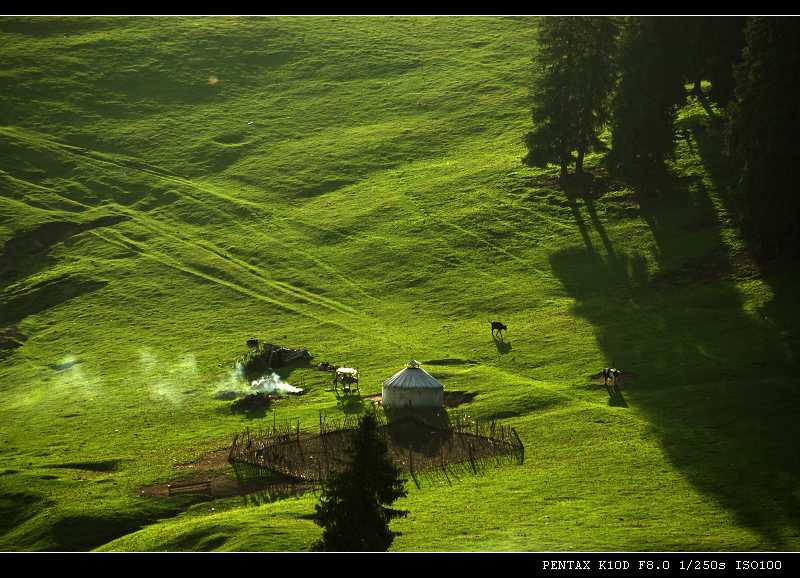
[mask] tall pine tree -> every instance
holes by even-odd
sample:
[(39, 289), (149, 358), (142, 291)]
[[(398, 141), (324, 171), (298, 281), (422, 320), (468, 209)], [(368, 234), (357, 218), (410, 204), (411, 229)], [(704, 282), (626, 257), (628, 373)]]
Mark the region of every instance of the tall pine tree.
[(608, 158), (609, 165), (620, 174), (636, 183), (648, 181), (653, 175), (663, 171), (665, 161), (674, 153), (674, 122), (677, 106), (685, 101), (686, 47), (681, 44), (681, 18), (632, 17), (627, 21), (622, 34), (619, 61), (621, 77), (613, 107), (612, 150)]
[(406, 516), (408, 512), (388, 507), (397, 499), (407, 494), (398, 469), (390, 459), (386, 440), (379, 432), (375, 418), (368, 413), (360, 421), (359, 428), (355, 431), (347, 468), (330, 476), (323, 487), (320, 503), (316, 507), (316, 523), (324, 528), (322, 537), (315, 547), (320, 550), (345, 552), (366, 551), (387, 551), (396, 534), (389, 529), (389, 522), (393, 519)]
[(707, 48), (703, 54), (705, 66), (705, 76), (711, 83), (711, 96), (722, 107), (727, 106), (734, 94), (735, 85), (734, 68), (740, 63), (745, 42), (744, 33), (748, 18), (742, 17), (707, 17), (709, 21), (707, 31), (708, 35)]
[(742, 56), (744, 17), (634, 17), (627, 19), (621, 35), (619, 66), (621, 77), (613, 105), (612, 150), (608, 158), (609, 165), (623, 176), (640, 185), (651, 182), (654, 176), (663, 171), (665, 161), (672, 156), (674, 148), (674, 123), (676, 111), (686, 100), (686, 84), (691, 82), (693, 95), (710, 112), (711, 107), (701, 87), (702, 80), (711, 80), (711, 97), (720, 107), (728, 104), (734, 89), (733, 68)]
[(600, 144), (598, 135), (608, 118), (608, 96), (614, 84), (614, 55), (617, 31), (617, 20), (607, 17), (543, 17), (538, 24), (538, 53), (535, 59), (531, 100), (534, 129), (525, 136), (528, 152), (523, 161), (530, 166), (544, 166), (552, 162), (560, 165), (562, 179), (568, 175), (568, 163), (575, 158), (577, 174), (582, 172), (585, 154)]
[(800, 127), (800, 18), (751, 18), (746, 31), (746, 45), (741, 64), (737, 67), (735, 99), (730, 108), (729, 151), (736, 176), (737, 212), (741, 218), (741, 225), (753, 248), (764, 256), (800, 255), (800, 196), (796, 191), (800, 173), (800, 151), (796, 142)]

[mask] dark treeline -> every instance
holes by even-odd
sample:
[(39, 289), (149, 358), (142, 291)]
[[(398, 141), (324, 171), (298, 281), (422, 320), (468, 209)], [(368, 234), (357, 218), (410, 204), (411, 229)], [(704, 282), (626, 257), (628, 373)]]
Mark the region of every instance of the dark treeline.
[[(546, 17), (539, 20), (539, 38), (531, 97), (534, 129), (525, 136), (528, 153), (523, 161), (530, 166), (560, 165), (562, 179), (568, 177), (568, 166), (574, 161), (576, 174), (582, 173), (584, 153), (611, 145), (605, 157), (608, 169), (647, 195), (664, 176), (675, 149), (675, 118), (678, 109), (693, 96), (724, 129), (724, 144), (719, 152), (726, 159), (733, 213), (754, 251), (765, 257), (800, 254), (800, 196), (794, 191), (800, 158), (795, 140), (800, 128), (800, 19), (785, 17)], [(609, 138), (601, 139), (604, 130), (610, 130)]]
[(796, 142), (800, 129), (800, 18), (753, 18), (748, 23), (745, 33), (746, 42), (741, 62), (735, 69), (735, 96), (729, 107), (728, 143), (731, 165), (735, 170), (737, 209), (743, 230), (759, 252), (768, 255), (787, 253), (800, 254), (800, 200), (797, 189), (800, 172), (800, 153)]

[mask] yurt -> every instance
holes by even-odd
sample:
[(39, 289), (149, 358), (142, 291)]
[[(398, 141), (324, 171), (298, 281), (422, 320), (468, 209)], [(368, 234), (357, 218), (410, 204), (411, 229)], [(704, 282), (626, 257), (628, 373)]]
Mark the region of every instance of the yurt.
[(406, 366), (384, 382), (382, 390), (382, 403), (384, 407), (405, 408), (409, 407), (430, 408), (440, 408), (443, 404), (443, 385), (425, 370), (421, 368), (419, 362), (412, 360)]

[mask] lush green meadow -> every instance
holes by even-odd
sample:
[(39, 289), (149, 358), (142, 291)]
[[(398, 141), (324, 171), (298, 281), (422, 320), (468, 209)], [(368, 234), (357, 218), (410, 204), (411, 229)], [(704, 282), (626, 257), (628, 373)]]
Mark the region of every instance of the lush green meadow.
[[(292, 418), (314, 427), (320, 411), (344, 412), (324, 374), (309, 368), (284, 373), (288, 383), (305, 383), (307, 394), (279, 401), (265, 414), (236, 414), (213, 394), (235, 382), (229, 365), (251, 335), (311, 351), (316, 360), (359, 366), (364, 394), (379, 393), (383, 381), (414, 357), (449, 389), (477, 394), (465, 409), (474, 416), (500, 419), (516, 428), (526, 447), (525, 464), (504, 466), (446, 485), (409, 489), (393, 550), (800, 550), (800, 491), (797, 273), (777, 263), (765, 268), (749, 259), (728, 216), (718, 123), (697, 104), (682, 109), (674, 174), (660, 195), (644, 196), (606, 177), (595, 155), (586, 162), (598, 177), (590, 187), (565, 191), (557, 186), (557, 171), (524, 168), (522, 136), (529, 127), (528, 88), (535, 33), (531, 18), (5, 18), (0, 18), (0, 223), (0, 329), (14, 325), (28, 339), (0, 359), (0, 550), (307, 550), (321, 532), (311, 521), (315, 494), (273, 501), (259, 495), (200, 502), (198, 497), (140, 498), (139, 487), (176, 478), (182, 464), (226, 445), (238, 430)], [(589, 377), (610, 364), (634, 373), (617, 401)], [(507, 323), (506, 346), (495, 345), (488, 321)]]

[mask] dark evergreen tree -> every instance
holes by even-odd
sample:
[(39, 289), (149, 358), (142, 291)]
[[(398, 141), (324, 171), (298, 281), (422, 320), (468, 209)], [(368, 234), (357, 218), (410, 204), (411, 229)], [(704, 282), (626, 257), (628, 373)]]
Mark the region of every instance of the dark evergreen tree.
[(567, 174), (567, 165), (576, 153), (576, 173), (582, 173), (585, 153), (600, 144), (598, 135), (608, 118), (608, 96), (614, 84), (614, 55), (618, 25), (616, 19), (607, 17), (543, 17), (538, 24), (538, 53), (534, 62), (533, 85), (531, 95), (534, 129), (524, 137), (528, 151), (523, 161), (530, 166), (543, 166), (552, 162), (560, 164), (562, 180)]
[(705, 77), (709, 55), (712, 46), (710, 34), (713, 21), (711, 17), (687, 17), (682, 19), (683, 32), (680, 43), (676, 43), (673, 49), (677, 51), (672, 57), (678, 60), (676, 66), (682, 70), (684, 75), (683, 81), (693, 83), (692, 93), (701, 101), (704, 106), (709, 107), (701, 89), (702, 81)]
[(633, 17), (627, 21), (621, 36), (619, 62), (621, 77), (613, 107), (612, 150), (608, 158), (609, 166), (623, 176), (639, 184), (664, 170), (664, 162), (672, 155), (674, 148), (674, 122), (677, 106), (685, 101), (685, 90), (684, 86), (686, 54), (682, 40), (681, 19), (672, 17)]
[(761, 18), (751, 18), (746, 29), (746, 45), (741, 63), (735, 70), (736, 82), (735, 99), (730, 108), (729, 149), (733, 169), (736, 173), (736, 213), (740, 216), (742, 228), (755, 250), (765, 256), (800, 253), (800, 197), (796, 192), (800, 171), (800, 153), (796, 141), (800, 126), (800, 18)]
[(361, 419), (359, 427), (354, 433), (348, 467), (339, 473), (331, 475), (324, 485), (320, 502), (316, 507), (316, 523), (324, 528), (322, 538), (316, 545), (317, 549), (328, 551), (387, 551), (396, 534), (389, 529), (389, 522), (393, 519), (406, 516), (408, 512), (388, 507), (397, 499), (407, 494), (398, 469), (390, 459), (386, 440), (379, 431), (374, 417), (368, 413)]
[(744, 42), (744, 28), (747, 18), (741, 17), (702, 16), (681, 18), (679, 23), (681, 27), (679, 42), (674, 48), (676, 57), (681, 61), (679, 65), (684, 73), (684, 81), (693, 85), (692, 92), (708, 111), (710, 107), (701, 88), (702, 81), (707, 80), (711, 82), (710, 96), (722, 107), (726, 106), (733, 94), (734, 84), (733, 68), (740, 61)]
[(735, 87), (734, 69), (741, 61), (745, 41), (744, 34), (747, 18), (743, 17), (707, 17), (709, 23), (707, 28), (706, 47), (703, 56), (705, 72), (704, 76), (711, 82), (711, 97), (722, 107), (727, 106), (733, 96)]
[(712, 109), (700, 85), (704, 79), (711, 82), (711, 98), (724, 108), (730, 100), (734, 86), (733, 68), (741, 58), (745, 17), (635, 17), (627, 20), (621, 37), (619, 63), (621, 78), (613, 106), (612, 151), (608, 158), (609, 165), (620, 174), (639, 184), (650, 181), (652, 176), (663, 171), (665, 161), (672, 155), (674, 148), (674, 119), (677, 108), (686, 102), (686, 84), (692, 84), (691, 92), (708, 111)]

